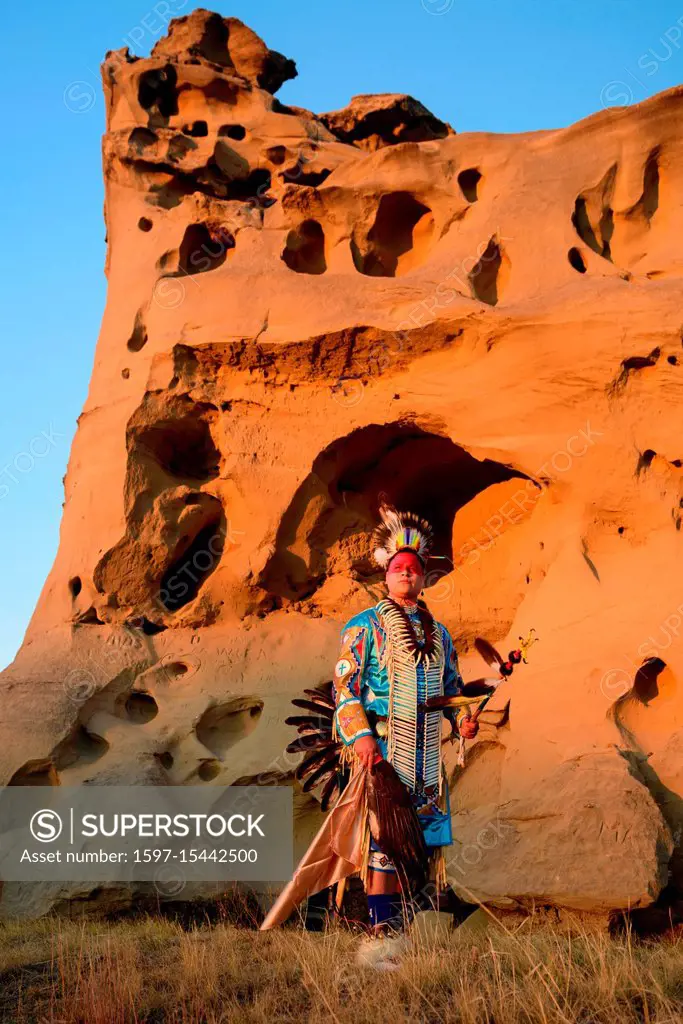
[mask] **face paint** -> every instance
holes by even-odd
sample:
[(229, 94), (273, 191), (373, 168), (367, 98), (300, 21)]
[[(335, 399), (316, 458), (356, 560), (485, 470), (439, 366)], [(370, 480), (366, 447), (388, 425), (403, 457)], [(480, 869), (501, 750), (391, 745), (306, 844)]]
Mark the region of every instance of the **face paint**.
[(405, 571), (411, 574), (420, 576), (424, 574), (424, 569), (420, 560), (417, 555), (409, 551), (399, 552), (399, 553), (392, 558), (387, 569), (387, 574), (399, 573)]
[(391, 597), (403, 602), (407, 601), (414, 602), (422, 590), (424, 583), (424, 569), (418, 557), (412, 551), (400, 552), (392, 558), (387, 569), (386, 580), (388, 590)]

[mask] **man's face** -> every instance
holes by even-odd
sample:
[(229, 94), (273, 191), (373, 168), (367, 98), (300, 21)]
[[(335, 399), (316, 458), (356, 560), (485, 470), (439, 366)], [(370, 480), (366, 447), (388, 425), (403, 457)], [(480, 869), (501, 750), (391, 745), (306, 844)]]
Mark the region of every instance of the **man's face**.
[(420, 559), (412, 552), (401, 552), (392, 558), (386, 571), (386, 581), (389, 595), (395, 599), (415, 601), (421, 592), (424, 584), (424, 571)]

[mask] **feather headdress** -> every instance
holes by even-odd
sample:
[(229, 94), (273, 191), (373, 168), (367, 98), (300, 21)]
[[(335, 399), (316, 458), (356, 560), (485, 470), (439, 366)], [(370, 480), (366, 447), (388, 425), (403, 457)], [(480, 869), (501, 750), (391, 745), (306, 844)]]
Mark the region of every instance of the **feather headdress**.
[(393, 507), (383, 504), (379, 510), (381, 525), (376, 528), (372, 535), (373, 555), (375, 563), (385, 570), (393, 556), (402, 551), (413, 551), (424, 565), (426, 565), (433, 537), (433, 531), (428, 522), (411, 512), (399, 512)]

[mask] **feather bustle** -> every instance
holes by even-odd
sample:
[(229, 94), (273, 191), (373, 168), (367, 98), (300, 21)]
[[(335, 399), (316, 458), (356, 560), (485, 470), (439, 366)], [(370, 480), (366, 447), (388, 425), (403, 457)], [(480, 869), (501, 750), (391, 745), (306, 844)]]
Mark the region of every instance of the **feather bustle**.
[(307, 757), (298, 765), (295, 771), (295, 777), (300, 780), (313, 773), (323, 764), (329, 761), (331, 755), (336, 754), (337, 745), (329, 742), (326, 746)]

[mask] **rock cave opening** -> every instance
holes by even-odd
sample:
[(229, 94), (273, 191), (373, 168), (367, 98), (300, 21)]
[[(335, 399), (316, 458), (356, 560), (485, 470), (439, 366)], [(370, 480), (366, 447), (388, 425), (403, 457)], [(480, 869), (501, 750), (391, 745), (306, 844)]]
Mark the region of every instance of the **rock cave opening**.
[(138, 155), (141, 155), (147, 147), (155, 144), (158, 140), (158, 136), (156, 132), (144, 127), (136, 127), (131, 132), (128, 138), (128, 142), (129, 146), (135, 149)]
[(478, 187), (482, 176), (479, 170), (475, 168), (470, 168), (462, 171), (458, 174), (458, 184), (463, 194), (469, 203), (475, 203), (478, 199)]
[(198, 778), (202, 781), (211, 782), (220, 774), (221, 768), (220, 762), (216, 760), (206, 759), (200, 763), (196, 773)]
[(642, 703), (646, 705), (660, 694), (660, 683), (659, 678), (666, 668), (666, 663), (660, 658), (655, 656), (647, 659), (641, 666), (635, 676), (633, 687), (633, 696)]
[(230, 181), (225, 198), (234, 200), (249, 201), (249, 200), (267, 207), (275, 203), (277, 199), (264, 195), (271, 187), (271, 174), (269, 170), (264, 168), (256, 168), (250, 172), (246, 178)]
[(568, 252), (568, 260), (573, 269), (582, 274), (586, 274), (586, 265), (582, 255), (577, 247), (571, 247)]
[(494, 236), (489, 242), (483, 254), (468, 275), (473, 297), (489, 305), (495, 305), (499, 302), (503, 283), (501, 269), (504, 263), (503, 251)]
[(347, 575), (359, 582), (376, 583), (381, 577), (369, 554), (370, 534), (376, 525), (379, 505), (383, 500), (428, 519), (434, 529), (433, 564), (428, 568), (449, 573), (453, 567), (453, 524), (456, 512), (491, 485), (524, 475), (503, 464), (489, 459), (478, 460), (448, 437), (427, 431), (409, 421), (363, 427), (333, 442), (315, 458), (311, 472), (295, 494), (280, 523), (273, 553), (259, 581), (269, 593), (285, 600), (300, 601), (310, 597), (332, 575)]
[(191, 602), (219, 563), (226, 535), (226, 521), (221, 499), (199, 487), (215, 479), (219, 472), (221, 457), (212, 433), (217, 409), (209, 403), (193, 402), (187, 395), (160, 399), (158, 395), (149, 394), (128, 423), (127, 440), (129, 459), (127, 526), (124, 537), (102, 556), (92, 575), (98, 593), (116, 599), (116, 606), (129, 608), (127, 624), (149, 636), (166, 629), (165, 612), (174, 612)]
[(219, 138), (223, 137), (227, 137), (237, 141), (243, 141), (246, 135), (246, 128), (240, 124), (225, 124), (220, 126), (217, 133)]
[(326, 168), (317, 171), (305, 169), (308, 162), (304, 157), (300, 157), (298, 161), (292, 166), (284, 169), (280, 174), (281, 180), (286, 183), (313, 187), (319, 187), (333, 171)]
[(318, 221), (310, 219), (305, 221), (297, 228), (289, 231), (281, 258), (290, 269), (298, 273), (321, 274), (325, 272), (327, 268), (325, 256), (325, 241), (323, 229)]
[(155, 422), (132, 429), (129, 441), (129, 451), (134, 447), (152, 456), (167, 473), (176, 478), (204, 481), (212, 479), (218, 475), (221, 456), (212, 436), (209, 419), (214, 408), (184, 399), (180, 399), (166, 410), (167, 416)]
[(137, 628), (140, 628), (143, 634), (147, 636), (154, 636), (164, 631), (167, 627), (163, 624), (151, 622), (146, 616), (140, 616), (136, 621)]
[(142, 310), (137, 311), (132, 332), (127, 342), (127, 348), (132, 352), (139, 352), (147, 342), (148, 338), (143, 318)]
[(611, 241), (614, 231), (614, 212), (611, 205), (617, 173), (617, 165), (613, 164), (608, 170), (599, 183), (593, 188), (586, 190), (576, 198), (571, 221), (577, 233), (584, 243), (599, 255), (608, 260), (612, 261), (611, 248)]
[(213, 108), (213, 112), (220, 113), (222, 105), (235, 106), (241, 101), (240, 90), (238, 85), (221, 77), (217, 77), (201, 89), (210, 110)]
[(357, 270), (364, 275), (394, 277), (410, 269), (425, 256), (433, 231), (434, 225), (432, 212), (427, 206), (420, 202), (409, 192), (402, 191), (385, 194), (380, 199), (374, 222), (365, 239), (354, 237), (351, 242), (352, 256)]
[(108, 752), (110, 745), (107, 740), (86, 728), (86, 726), (79, 722), (72, 731), (55, 749), (53, 753), (54, 766), (57, 772), (61, 772), (76, 764), (93, 764)]
[(216, 502), (216, 507), (212, 509), (210, 521), (202, 526), (193, 537), (189, 534), (184, 535), (176, 547), (169, 565), (162, 577), (159, 589), (159, 601), (168, 612), (176, 612), (196, 598), (202, 586), (219, 565), (226, 538), (226, 521), (220, 504)]
[(9, 786), (55, 786), (60, 784), (58, 773), (52, 760), (48, 758), (28, 761), (12, 775), (8, 783)]
[(223, 225), (198, 223), (187, 226), (178, 251), (178, 269), (174, 277), (201, 273), (216, 269), (224, 263), (230, 250), (235, 249), (235, 236)]
[(145, 724), (153, 719), (157, 716), (159, 709), (156, 701), (151, 694), (141, 691), (133, 691), (128, 696), (125, 702), (125, 708), (126, 714), (129, 720), (137, 724)]
[(220, 760), (234, 744), (252, 733), (259, 723), (264, 705), (263, 701), (257, 697), (241, 697), (215, 705), (203, 713), (195, 729), (198, 741)]
[(265, 158), (277, 166), (282, 165), (287, 155), (287, 147), (282, 144), (278, 144), (265, 149)]
[(643, 452), (639, 453), (635, 471), (635, 476), (637, 477), (641, 475), (641, 473), (649, 468), (657, 453), (651, 449), (645, 449)]
[(187, 674), (188, 670), (188, 665), (179, 661), (174, 661), (164, 665), (163, 668), (164, 673), (167, 679), (170, 677), (178, 677)]
[(174, 163), (180, 162), (192, 151), (197, 149), (197, 144), (193, 139), (188, 137), (180, 132), (172, 137), (168, 143), (166, 157), (169, 162)]
[(208, 126), (206, 121), (201, 119), (183, 126), (182, 131), (185, 134), (194, 137), (204, 137), (208, 136)]
[(637, 205), (642, 211), (644, 217), (648, 224), (658, 209), (659, 205), (660, 176), (659, 165), (660, 150), (658, 146), (650, 153), (646, 162), (643, 174), (643, 193)]
[[(671, 668), (660, 656), (654, 654), (645, 659), (636, 672), (631, 686), (618, 696), (607, 712), (608, 717), (615, 722), (632, 751), (637, 751), (652, 733), (652, 731), (670, 731), (675, 713), (672, 703), (678, 690), (677, 679)], [(661, 647), (668, 648), (673, 638), (666, 625), (659, 626), (659, 632), (649, 636), (648, 640), (654, 651)]]
[(169, 63), (162, 68), (153, 68), (142, 73), (138, 85), (138, 100), (140, 104), (148, 113), (148, 124), (150, 128), (166, 126), (170, 118), (178, 113), (177, 94), (177, 72), (174, 66)]

